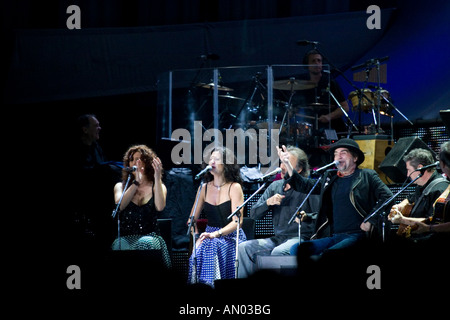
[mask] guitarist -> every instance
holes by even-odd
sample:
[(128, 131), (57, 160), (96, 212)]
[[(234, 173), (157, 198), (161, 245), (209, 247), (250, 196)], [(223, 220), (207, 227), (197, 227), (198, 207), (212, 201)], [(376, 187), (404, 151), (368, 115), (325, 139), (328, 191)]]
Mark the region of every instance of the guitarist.
[[(410, 226), (418, 222), (423, 222), (433, 216), (433, 205), (438, 197), (444, 192), (449, 185), (449, 181), (441, 176), (433, 166), (424, 171), (423, 176), (415, 181), (416, 187), (415, 192), (398, 204), (392, 206), (389, 218), (392, 223), (401, 225), (401, 227), (406, 226)], [(406, 164), (407, 173), (411, 179), (415, 179), (420, 173), (419, 169), (425, 166), (433, 164), (435, 161), (431, 152), (425, 149), (417, 148), (410, 151), (403, 159)]]
[[(438, 197), (433, 206), (434, 211), (433, 214), (433, 218), (431, 224), (427, 224), (423, 222), (416, 222), (412, 225), (412, 229), (414, 229), (413, 234), (432, 233), (445, 233), (450, 234), (450, 184), (443, 193)], [(443, 172), (446, 176), (448, 181), (450, 178), (450, 140), (441, 145), (439, 156), (440, 166)]]

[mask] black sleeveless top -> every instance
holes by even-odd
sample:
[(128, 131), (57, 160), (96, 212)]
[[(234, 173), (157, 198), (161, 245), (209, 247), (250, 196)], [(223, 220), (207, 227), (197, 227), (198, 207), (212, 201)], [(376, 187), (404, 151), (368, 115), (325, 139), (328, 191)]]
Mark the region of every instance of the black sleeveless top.
[[(227, 225), (231, 220), (227, 220), (227, 217), (232, 213), (231, 208), (231, 199), (217, 205), (213, 205), (205, 201), (203, 208), (204, 213), (205, 213), (208, 220), (208, 226), (221, 228)], [(206, 199), (207, 186), (206, 184), (205, 189), (205, 197)], [(229, 188), (229, 193), (231, 188), (232, 183)]]
[(146, 235), (150, 233), (155, 232), (159, 235), (159, 230), (157, 226), (157, 214), (158, 212), (154, 204), (154, 196), (144, 205), (140, 206), (130, 201), (130, 202), (120, 213), (120, 230), (121, 236), (134, 235)]

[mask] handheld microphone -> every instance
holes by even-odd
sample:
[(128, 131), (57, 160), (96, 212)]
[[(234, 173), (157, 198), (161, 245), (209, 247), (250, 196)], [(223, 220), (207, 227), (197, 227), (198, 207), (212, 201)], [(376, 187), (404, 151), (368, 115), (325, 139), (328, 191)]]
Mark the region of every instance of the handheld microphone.
[(413, 171), (420, 171), (422, 173), (426, 172), (424, 171), (430, 168), (439, 166), (439, 161), (436, 161), (435, 163), (425, 166), (422, 167), (415, 170)]
[(195, 176), (195, 180), (197, 180), (206, 173), (212, 169), (213, 168), (209, 165), (206, 167)]
[(124, 171), (129, 173), (134, 172), (137, 170), (137, 166), (131, 166), (133, 167), (128, 167), (124, 168)]
[(258, 179), (256, 180), (259, 181), (263, 181), (267, 178), (275, 175), (281, 172), (282, 171), (281, 168), (277, 167), (279, 168), (277, 168), (271, 172), (264, 175)]
[(336, 159), (335, 161), (324, 166), (314, 171), (314, 173), (317, 173), (325, 170), (333, 166), (337, 166), (339, 163), (338, 159), (337, 161)]

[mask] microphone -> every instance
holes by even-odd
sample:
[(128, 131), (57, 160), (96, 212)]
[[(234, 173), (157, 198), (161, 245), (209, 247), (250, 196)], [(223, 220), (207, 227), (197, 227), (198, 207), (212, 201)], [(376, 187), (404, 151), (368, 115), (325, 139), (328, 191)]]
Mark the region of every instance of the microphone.
[(124, 171), (129, 173), (133, 172), (137, 170), (137, 166), (131, 166), (133, 167), (128, 167), (124, 168)]
[(315, 45), (315, 46), (319, 44), (320, 44), (320, 43), (316, 41), (303, 40), (299, 40), (295, 43), (297, 43), (297, 45), (304, 46), (311, 44)]
[(195, 176), (195, 180), (197, 180), (206, 173), (212, 169), (213, 168), (209, 165), (206, 167)]
[(220, 59), (220, 56), (216, 54), (212, 53), (208, 53), (210, 54), (203, 54), (199, 56), (200, 59), (205, 60), (216, 60)]
[(378, 58), (370, 59), (366, 61), (366, 64), (374, 64), (378, 62), (381, 63), (388, 60), (389, 58), (389, 56), (384, 56), (386, 57)]
[(439, 166), (439, 161), (436, 161), (435, 163), (425, 166), (422, 167), (415, 170), (413, 171), (419, 171), (423, 174), (425, 171), (426, 170), (430, 168)]
[(264, 175), (258, 179), (256, 180), (259, 181), (263, 181), (267, 178), (275, 175), (281, 172), (282, 171), (281, 168), (277, 167), (279, 168), (277, 168), (271, 172)]
[(377, 62), (380, 63), (385, 61), (389, 59), (389, 56), (387, 56), (380, 58), (376, 58), (370, 59), (365, 62), (361, 64), (357, 65), (351, 67), (351, 70), (354, 71), (358, 69), (376, 64)]
[(335, 161), (320, 168), (314, 171), (314, 173), (318, 173), (327, 169), (333, 166), (337, 166), (339, 163), (338, 159), (337, 161), (336, 159)]
[(315, 218), (315, 216), (319, 213), (317, 212), (313, 212), (309, 213), (302, 213), (304, 214), (297, 213), (297, 214), (300, 219), (300, 215), (301, 217), (303, 222), (303, 220), (309, 220)]

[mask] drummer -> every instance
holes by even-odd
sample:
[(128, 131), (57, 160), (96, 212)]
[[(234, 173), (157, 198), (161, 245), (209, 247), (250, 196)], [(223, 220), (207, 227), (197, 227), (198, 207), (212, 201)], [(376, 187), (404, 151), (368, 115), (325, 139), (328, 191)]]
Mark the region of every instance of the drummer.
[[(328, 85), (328, 77), (322, 68), (323, 58), (319, 51), (314, 49), (307, 52), (303, 59), (303, 64), (308, 65), (308, 74), (303, 75), (303, 80), (307, 80), (317, 83), (316, 87), (311, 89), (298, 91), (296, 99), (298, 109), (296, 113), (312, 115), (318, 114), (318, 122), (319, 128), (328, 129), (331, 122), (331, 128), (339, 132), (343, 132), (348, 131), (343, 119), (344, 114), (332, 97), (329, 98), (326, 89)], [(344, 110), (347, 112), (349, 111), (349, 106), (343, 93), (339, 85), (334, 79), (330, 79), (330, 90)], [(331, 104), (331, 109), (327, 108), (329, 103)]]

